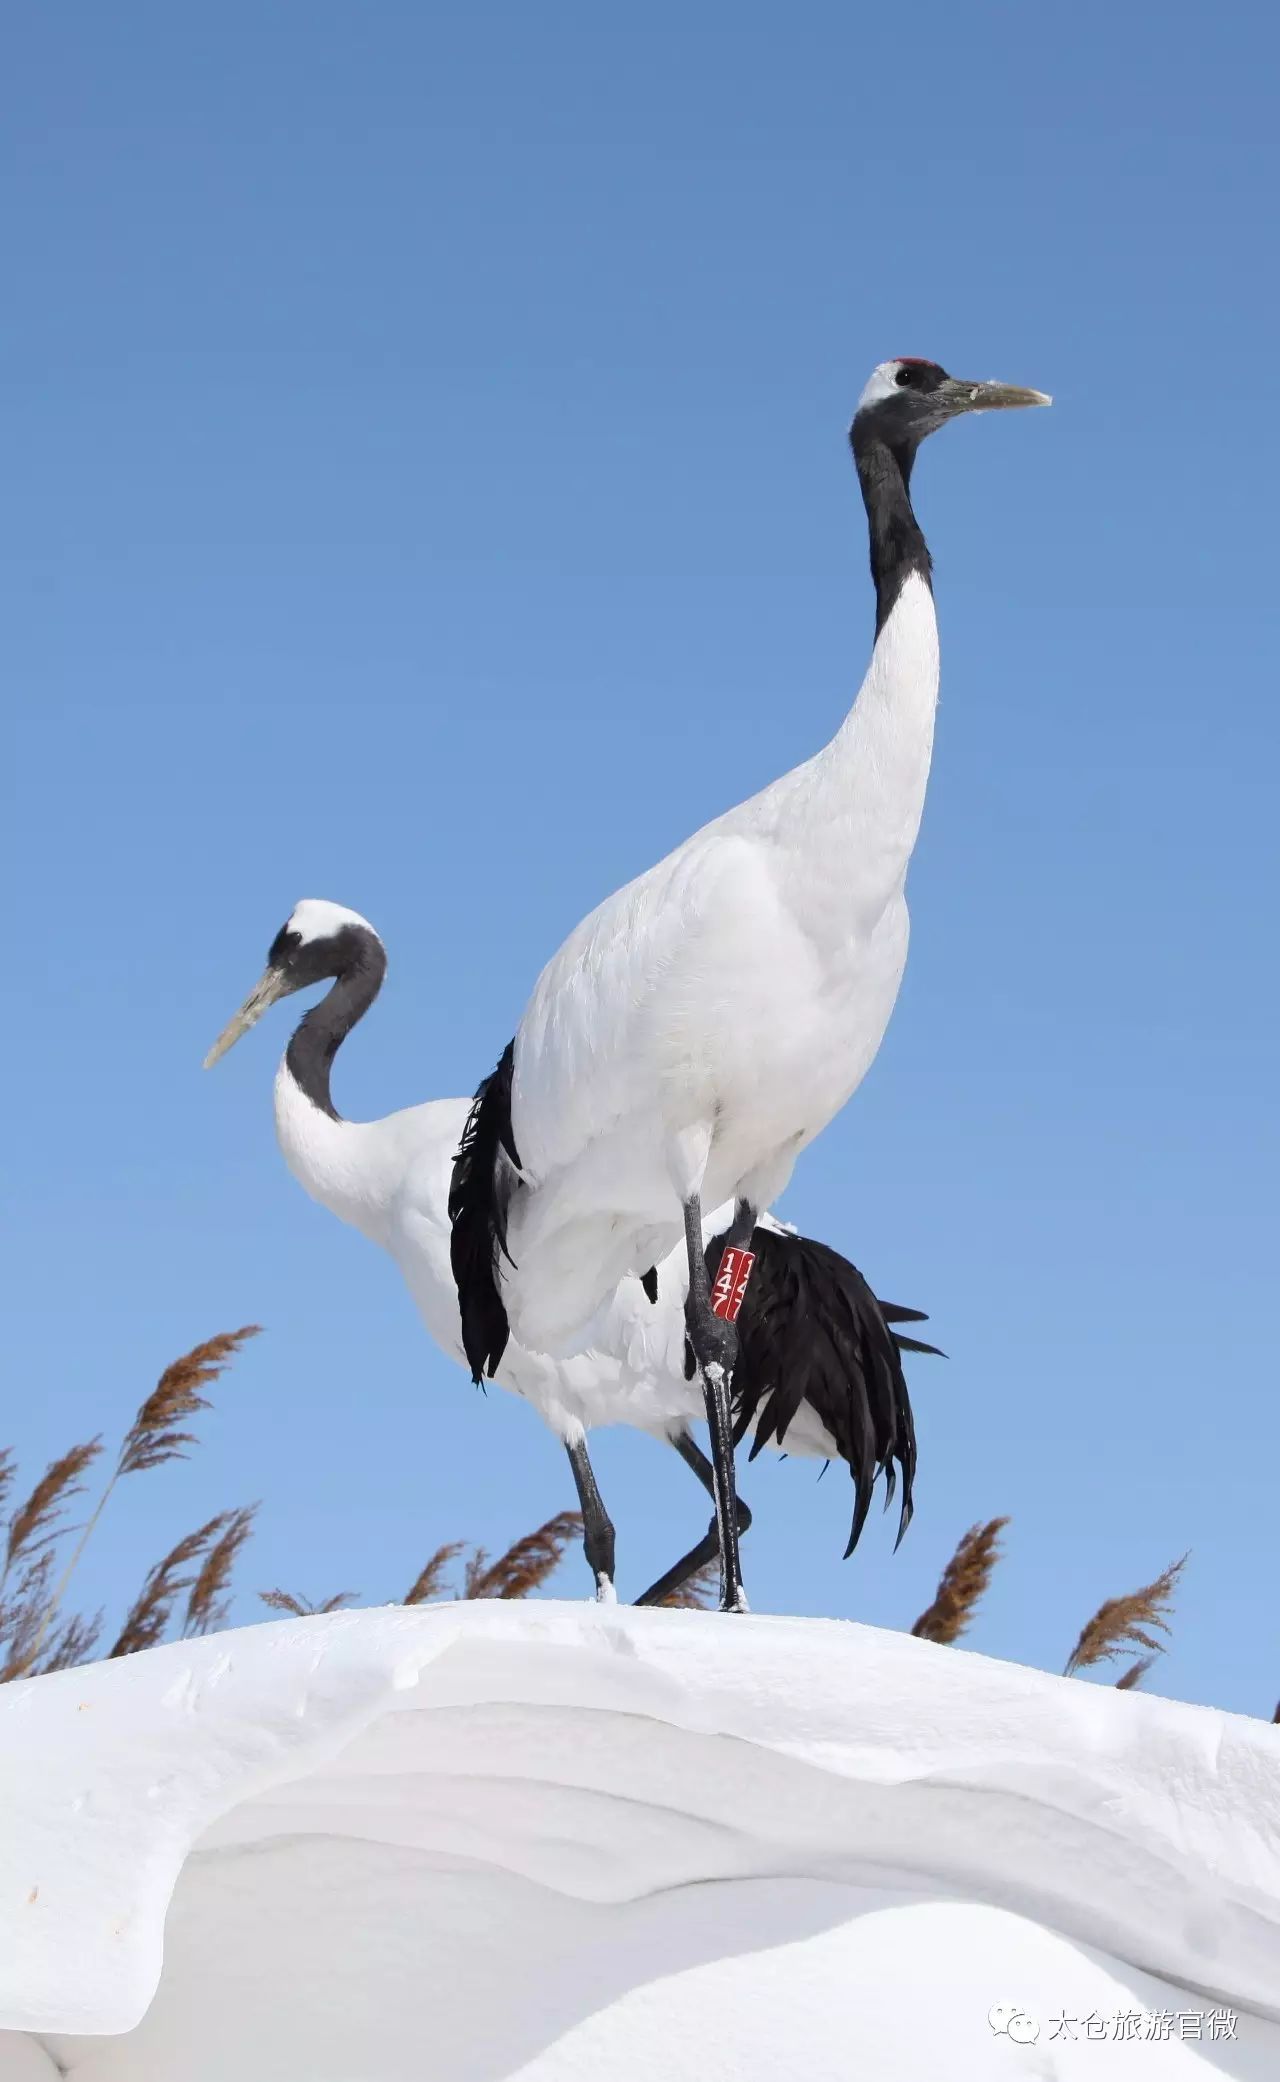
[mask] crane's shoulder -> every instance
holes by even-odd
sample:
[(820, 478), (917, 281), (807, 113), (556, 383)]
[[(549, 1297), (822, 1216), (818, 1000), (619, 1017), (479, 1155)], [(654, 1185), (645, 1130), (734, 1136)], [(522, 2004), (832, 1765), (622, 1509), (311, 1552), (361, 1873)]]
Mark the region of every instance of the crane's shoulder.
[(715, 924), (714, 906), (732, 891), (739, 902), (747, 900), (774, 869), (774, 846), (766, 836), (713, 824), (605, 900), (581, 921), (540, 973), (523, 1024), (567, 993), (614, 989), (619, 967), (658, 975), (665, 951), (701, 926)]

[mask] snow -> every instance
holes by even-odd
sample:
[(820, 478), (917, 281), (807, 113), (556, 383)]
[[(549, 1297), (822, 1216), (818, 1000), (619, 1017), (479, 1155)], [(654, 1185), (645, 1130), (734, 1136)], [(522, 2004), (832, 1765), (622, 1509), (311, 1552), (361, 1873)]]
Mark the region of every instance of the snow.
[[(1280, 1734), (1264, 1723), (1039, 1673), (853, 1624), (530, 1602), (448, 1604), (287, 1620), (0, 1690), (0, 2077), (3, 2082), (226, 2082), (570, 2082), (697, 2081), (983, 2082), (989, 2077), (1274, 2078), (1280, 2071)], [(1173, 2037), (1097, 2046), (1083, 2022), (1127, 2013), (1171, 2013)]]

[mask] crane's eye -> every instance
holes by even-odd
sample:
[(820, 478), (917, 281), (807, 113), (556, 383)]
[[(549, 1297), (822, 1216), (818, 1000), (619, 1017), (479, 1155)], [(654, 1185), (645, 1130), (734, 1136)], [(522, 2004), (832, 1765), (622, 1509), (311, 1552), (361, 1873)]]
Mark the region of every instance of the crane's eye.
[(898, 387), (907, 387), (914, 381), (914, 373), (909, 367), (901, 367), (896, 373), (894, 381)]

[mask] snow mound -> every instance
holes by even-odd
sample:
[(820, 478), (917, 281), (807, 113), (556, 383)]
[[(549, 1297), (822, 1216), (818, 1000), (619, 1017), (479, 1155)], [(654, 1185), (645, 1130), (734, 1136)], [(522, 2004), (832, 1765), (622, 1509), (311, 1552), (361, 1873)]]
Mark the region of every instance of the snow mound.
[(287, 1620), (0, 1690), (0, 2028), (2, 2082), (228, 2082), (578, 2082), (578, 2078), (837, 2082), (968, 2082), (993, 2077), (1273, 2078), (1280, 2073), (1280, 1737), (1264, 1723), (1066, 1680), (852, 1624), (541, 1603), (468, 1603)]

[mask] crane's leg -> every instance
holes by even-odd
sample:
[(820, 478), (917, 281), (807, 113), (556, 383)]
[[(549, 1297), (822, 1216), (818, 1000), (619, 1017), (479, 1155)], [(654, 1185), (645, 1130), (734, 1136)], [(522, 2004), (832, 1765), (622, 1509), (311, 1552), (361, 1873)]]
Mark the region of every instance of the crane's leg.
[[(719, 1550), (718, 1520), (713, 1519), (707, 1533), (702, 1540), (634, 1602), (638, 1605), (663, 1605), (692, 1578), (717, 1557)], [(695, 1475), (708, 1494), (714, 1497), (714, 1472), (711, 1464), (687, 1430), (672, 1436), (670, 1442)], [(740, 1537), (749, 1529), (753, 1514), (740, 1496), (736, 1501), (737, 1529)]]
[(615, 1529), (602, 1500), (587, 1450), (584, 1435), (565, 1442), (582, 1512), (584, 1554), (595, 1579), (597, 1602), (612, 1603), (616, 1601), (614, 1586), (615, 1556)]
[[(684, 1218), (689, 1270), (689, 1291), (685, 1314), (688, 1334), (703, 1385), (710, 1436), (714, 1495), (721, 1568), (720, 1610), (747, 1611), (739, 1563), (731, 1394), (739, 1338), (734, 1324), (741, 1293), (726, 1305), (722, 1296), (714, 1296), (704, 1247), (700, 1196), (695, 1192), (684, 1203)], [(728, 1237), (744, 1226), (748, 1237), (754, 1226), (754, 1209), (740, 1201)]]

